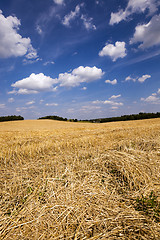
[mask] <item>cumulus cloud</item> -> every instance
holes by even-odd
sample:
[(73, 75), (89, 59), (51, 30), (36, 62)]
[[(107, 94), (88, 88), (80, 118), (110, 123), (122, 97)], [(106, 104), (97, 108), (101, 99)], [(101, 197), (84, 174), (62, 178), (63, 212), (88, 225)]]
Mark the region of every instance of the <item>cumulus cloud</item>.
[(114, 44), (116, 45), (110, 44), (107, 43), (105, 47), (99, 52), (99, 56), (104, 57), (102, 56), (107, 56), (111, 57), (112, 61), (114, 62), (119, 58), (123, 58), (127, 55), (125, 46), (125, 42), (120, 42), (118, 41)]
[(42, 73), (37, 74), (33, 73), (27, 78), (25, 78), (14, 83), (15, 84), (10, 85), (15, 88), (19, 88), (20, 89), (16, 92), (19, 94), (26, 94), (37, 93), (41, 91), (52, 91), (53, 89), (53, 84), (55, 84), (57, 83), (57, 79), (52, 79), (51, 77), (47, 76), (46, 76)]
[(156, 45), (160, 45), (160, 15), (157, 15), (153, 16), (149, 23), (141, 25), (136, 26), (135, 31), (133, 38), (131, 38), (130, 43), (131, 44), (133, 44), (141, 42), (141, 45), (140, 43), (139, 48), (143, 49), (151, 47)]
[(104, 100), (104, 104), (108, 104), (118, 106), (123, 106), (123, 103), (121, 102), (115, 102), (110, 100), (106, 100), (105, 102)]
[(99, 101), (101, 100), (97, 100), (92, 102), (94, 104), (106, 104), (114, 106), (123, 106), (123, 103), (121, 102), (116, 102), (111, 100)]
[(13, 103), (14, 102), (14, 98), (9, 98), (8, 101), (9, 103)]
[(121, 95), (121, 94), (117, 95), (113, 95), (108, 99), (116, 99), (122, 96)]
[(76, 18), (79, 14), (80, 12), (80, 7), (83, 5), (77, 5), (74, 11), (72, 11), (64, 17), (63, 21), (62, 22), (63, 25), (68, 26), (70, 25), (70, 21), (71, 21)]
[(49, 106), (58, 106), (58, 104), (56, 103), (47, 103), (44, 105)]
[(2, 11), (0, 11), (0, 58), (5, 58), (22, 56), (26, 55), (27, 58), (29, 58), (37, 56), (37, 54), (36, 50), (32, 47), (30, 38), (23, 38), (19, 33), (18, 35), (19, 26), (21, 25), (20, 21), (17, 17), (9, 16), (5, 18), (5, 17), (2, 13)]
[(59, 5), (62, 5), (64, 2), (64, 0), (53, 0), (54, 2), (55, 3)]
[(81, 66), (75, 69), (70, 73), (65, 73), (59, 74), (59, 76), (58, 81), (60, 82), (60, 86), (75, 87), (80, 85), (80, 83), (89, 82), (91, 82), (100, 79), (103, 75), (104, 74), (101, 69), (98, 68), (94, 66), (95, 67), (85, 67)]
[(126, 19), (127, 15), (126, 11), (123, 11), (122, 8), (119, 12), (115, 13), (111, 13), (111, 18), (109, 23), (110, 25), (114, 25), (116, 22), (116, 24), (120, 22), (121, 21)]
[(137, 78), (134, 78), (130, 76), (129, 76), (125, 78), (125, 81), (131, 81), (136, 82)]
[(149, 102), (154, 102), (159, 100), (159, 98), (155, 96), (151, 96), (147, 97), (144, 101)]
[(137, 81), (141, 83), (145, 82), (145, 80), (151, 78), (151, 75), (145, 74), (147, 75), (143, 75), (140, 77), (136, 77), (134, 78), (130, 76), (126, 77), (125, 81), (131, 81), (136, 82)]
[(158, 89), (157, 93), (152, 93), (152, 95), (151, 95), (146, 98), (141, 98), (141, 102), (142, 101), (152, 104), (160, 104), (160, 94), (159, 96), (160, 92), (160, 89)]
[(160, 5), (160, 2), (159, 4), (158, 0), (129, 0), (128, 3), (128, 4), (125, 10), (121, 9), (119, 11), (115, 13), (111, 13), (110, 24), (111, 25), (117, 24), (123, 20), (128, 20), (129, 17), (134, 13), (144, 13), (147, 9), (150, 15), (151, 15), (155, 13), (158, 9), (158, 5)]
[(143, 75), (142, 77), (138, 78), (138, 81), (142, 83), (147, 79), (152, 77), (151, 76), (151, 75)]
[(160, 99), (158, 97), (151, 95), (151, 96), (146, 97), (148, 98), (141, 98), (142, 101), (153, 103), (155, 104), (156, 102), (157, 104)]
[(83, 87), (83, 88), (80, 89), (82, 90), (87, 90), (87, 87)]
[(94, 66), (95, 67), (86, 67), (80, 66), (72, 71), (71, 73), (67, 73), (69, 72), (59, 74), (58, 78), (54, 79), (48, 76), (46, 76), (42, 73), (37, 74), (33, 73), (27, 78), (25, 78), (16, 82), (11, 85), (14, 89), (11, 91), (7, 93), (9, 94), (33, 94), (44, 91), (55, 91), (60, 87), (74, 87), (78, 86), (82, 83), (86, 82), (87, 83), (100, 79), (104, 74), (102, 70)]
[[(35, 90), (24, 89), (20, 88), (18, 91), (14, 90), (13, 89), (15, 95), (16, 94), (23, 94), (21, 95), (30, 94), (36, 94), (39, 92)], [(11, 93), (11, 92), (10, 91), (10, 93)]]
[(113, 85), (117, 84), (117, 79), (112, 80), (114, 81), (108, 80), (106, 80), (105, 83), (108, 83)]
[(30, 101), (25, 104), (27, 105), (31, 105), (35, 103), (35, 101)]

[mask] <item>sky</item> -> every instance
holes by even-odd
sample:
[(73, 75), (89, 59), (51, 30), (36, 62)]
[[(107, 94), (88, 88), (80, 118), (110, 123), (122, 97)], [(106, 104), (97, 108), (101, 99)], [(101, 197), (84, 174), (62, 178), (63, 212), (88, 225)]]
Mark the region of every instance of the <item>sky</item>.
[(48, 115), (56, 115), (69, 118), (88, 119), (118, 116), (143, 112), (155, 112), (160, 111), (160, 0), (38, 0), (0, 0), (0, 116), (13, 115), (20, 115), (27, 119), (35, 119)]

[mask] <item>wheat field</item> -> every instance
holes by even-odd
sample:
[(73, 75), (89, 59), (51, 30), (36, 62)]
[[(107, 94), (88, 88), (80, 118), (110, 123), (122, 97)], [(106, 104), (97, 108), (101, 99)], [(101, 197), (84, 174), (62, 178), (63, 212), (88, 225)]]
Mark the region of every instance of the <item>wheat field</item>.
[(92, 240), (117, 239), (125, 240), (130, 239), (160, 239), (160, 118), (159, 119), (145, 120), (98, 124), (61, 122), (50, 120), (30, 120), (0, 123), (0, 239), (11, 240), (27, 240), (64, 239), (75, 240), (88, 239)]

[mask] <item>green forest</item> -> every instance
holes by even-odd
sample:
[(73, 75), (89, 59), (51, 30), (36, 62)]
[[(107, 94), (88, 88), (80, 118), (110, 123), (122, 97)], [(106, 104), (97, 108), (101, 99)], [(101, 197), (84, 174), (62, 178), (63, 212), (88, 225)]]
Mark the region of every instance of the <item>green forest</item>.
[(88, 120), (84, 120), (70, 119), (65, 118), (57, 116), (47, 116), (39, 118), (40, 119), (48, 119), (61, 121), (80, 122), (85, 122), (98, 123), (111, 122), (120, 121), (137, 120), (145, 119), (158, 118), (160, 117), (160, 112), (154, 113), (146, 113), (140, 112), (139, 114), (125, 115), (118, 117), (102, 118), (92, 119)]
[(0, 122), (9, 121), (15, 121), (20, 120), (24, 120), (24, 118), (23, 117), (19, 115), (20, 116), (12, 115), (10, 116), (4, 116), (0, 117)]

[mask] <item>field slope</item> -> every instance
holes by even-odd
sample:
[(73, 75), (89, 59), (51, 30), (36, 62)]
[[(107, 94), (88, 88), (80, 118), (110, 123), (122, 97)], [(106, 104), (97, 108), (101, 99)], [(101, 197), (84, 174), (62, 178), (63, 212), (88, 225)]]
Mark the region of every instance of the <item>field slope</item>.
[(145, 120), (98, 124), (61, 122), (49, 120), (34, 120), (0, 123), (0, 239), (13, 240), (21, 239), (25, 240), (68, 239), (76, 240), (85, 239), (95, 240), (138, 239), (160, 239), (160, 118), (159, 119)]

